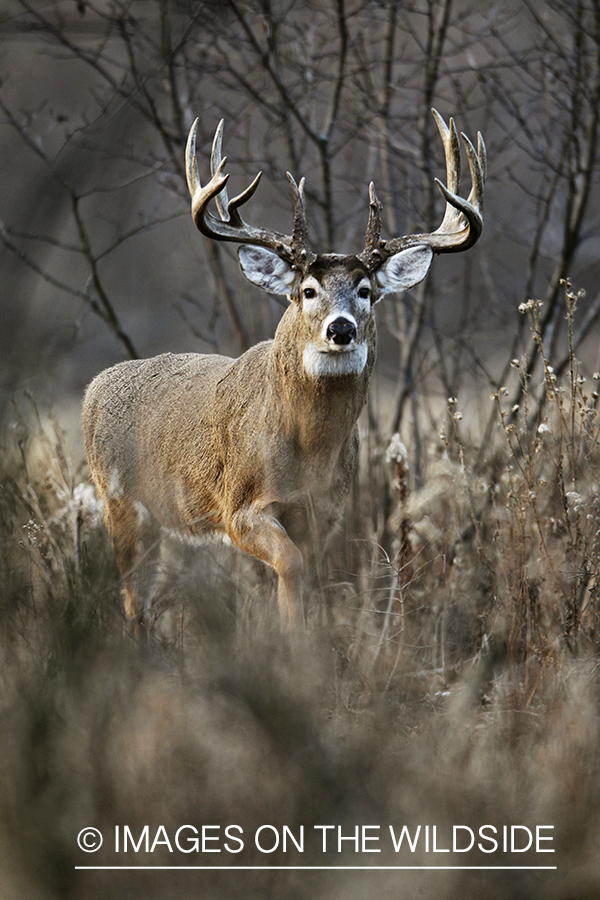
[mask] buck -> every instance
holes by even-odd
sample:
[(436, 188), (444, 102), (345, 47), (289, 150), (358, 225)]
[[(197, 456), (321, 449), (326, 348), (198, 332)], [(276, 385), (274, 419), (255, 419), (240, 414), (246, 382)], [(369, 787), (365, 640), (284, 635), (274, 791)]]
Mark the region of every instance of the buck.
[[(247, 279), (270, 293), (286, 295), (290, 301), (272, 340), (256, 344), (239, 358), (189, 353), (122, 362), (98, 375), (89, 386), (84, 401), (85, 448), (91, 474), (105, 505), (105, 517), (123, 580), (126, 617), (140, 622), (152, 605), (153, 575), (161, 534), (167, 530), (191, 538), (214, 535), (227, 536), (237, 547), (271, 566), (278, 575), (278, 602), (282, 623), (294, 626), (301, 610), (305, 577), (341, 519), (357, 457), (359, 438), (357, 420), (365, 402), (376, 354), (375, 304), (388, 293), (408, 290), (426, 277), (434, 253), (462, 252), (473, 246), (482, 232), (482, 202), (486, 168), (485, 146), (479, 134), (477, 151), (464, 134), (472, 185), (468, 200), (460, 197), (460, 145), (453, 119), (448, 126), (434, 109), (446, 156), (447, 186), (435, 179), (447, 203), (441, 226), (434, 232), (381, 240), (381, 208), (372, 182), (369, 187), (370, 208), (364, 248), (359, 255), (316, 254), (309, 248), (303, 178), (298, 185), (288, 172), (294, 203), (293, 233), (285, 235), (245, 223), (238, 209), (254, 195), (262, 173), (238, 196), (229, 201), (222, 152), (222, 121), (217, 128), (212, 148), (210, 182), (201, 186), (196, 156), (197, 119), (190, 132), (185, 156), (194, 225), (210, 239), (237, 242), (240, 267)], [(219, 217), (207, 209), (214, 199)]]

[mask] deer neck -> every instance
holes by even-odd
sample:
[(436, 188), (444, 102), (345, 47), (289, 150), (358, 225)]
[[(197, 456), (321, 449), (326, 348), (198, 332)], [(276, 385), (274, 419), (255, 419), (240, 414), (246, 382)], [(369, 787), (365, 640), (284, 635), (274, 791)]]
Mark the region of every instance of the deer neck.
[(367, 362), (361, 374), (352, 375), (313, 377), (304, 369), (303, 356), (307, 340), (288, 310), (282, 319), (275, 335), (271, 349), (271, 365), (274, 403), (278, 408), (281, 424), (303, 444), (310, 444), (321, 447), (325, 453), (334, 444), (341, 444), (352, 432), (366, 400), (370, 377), (375, 359), (376, 337), (374, 323), (368, 344)]

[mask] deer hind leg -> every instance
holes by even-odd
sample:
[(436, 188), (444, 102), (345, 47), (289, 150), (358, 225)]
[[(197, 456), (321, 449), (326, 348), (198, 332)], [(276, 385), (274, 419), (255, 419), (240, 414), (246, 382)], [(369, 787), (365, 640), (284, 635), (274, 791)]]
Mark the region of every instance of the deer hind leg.
[(143, 507), (122, 497), (117, 498), (111, 497), (105, 501), (105, 516), (117, 562), (123, 581), (123, 595), (126, 619), (132, 623), (134, 632), (138, 632), (141, 624), (145, 624), (151, 604), (159, 546), (160, 529), (156, 522)]
[(297, 625), (299, 610), (302, 614), (302, 605), (304, 581), (304, 561), (302, 553), (288, 535), (285, 529), (277, 519), (261, 510), (246, 507), (233, 515), (227, 526), (227, 532), (232, 541), (243, 551), (271, 565), (278, 575), (278, 604), (282, 627), (287, 623), (291, 630)]

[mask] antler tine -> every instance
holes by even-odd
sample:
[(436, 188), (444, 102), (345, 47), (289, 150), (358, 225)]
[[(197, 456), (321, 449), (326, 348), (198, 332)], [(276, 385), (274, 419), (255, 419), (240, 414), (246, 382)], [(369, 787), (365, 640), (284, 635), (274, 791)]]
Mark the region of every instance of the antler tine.
[[(186, 150), (186, 174), (188, 186), (192, 197), (192, 216), (197, 227), (202, 233), (211, 238), (266, 247), (273, 250), (281, 257), (294, 263), (298, 254), (298, 249), (294, 242), (294, 237), (246, 224), (239, 213), (239, 207), (249, 200), (255, 192), (260, 181), (261, 173), (257, 175), (251, 184), (230, 202), (225, 185), (229, 176), (222, 173), (227, 160), (222, 154), (223, 120), (217, 125), (211, 155), (211, 180), (203, 187), (199, 177), (196, 153), (196, 138), (198, 118), (190, 130)], [(299, 206), (306, 231), (303, 197), (303, 191), (296, 189), (300, 197)], [(214, 198), (220, 219), (209, 212), (208, 205)]]
[[(215, 202), (221, 218), (224, 221), (232, 223), (241, 227), (245, 225), (237, 209), (252, 197), (258, 186), (263, 172), (259, 172), (251, 184), (242, 192), (230, 201), (226, 186), (222, 189), (220, 193), (215, 196)], [(221, 119), (217, 127), (214, 138), (211, 155), (211, 172), (213, 176), (223, 162), (222, 151), (222, 143), (224, 123), (224, 119)]]
[[(447, 125), (437, 110), (432, 109), (433, 114), (443, 143), (445, 156), (447, 174), (446, 178), (448, 191), (452, 194), (457, 196), (460, 194), (461, 176), (460, 149), (458, 134), (454, 120), (451, 116)], [(461, 214), (451, 203), (447, 202), (443, 221), (438, 231), (446, 231), (456, 225)]]
[(371, 181), (369, 185), (369, 218), (365, 238), (365, 245), (372, 245), (376, 250), (379, 246), (382, 226), (381, 217), (381, 212), (383, 207), (375, 192), (374, 182)]
[(253, 195), (258, 187), (263, 173), (259, 171), (251, 184), (238, 195), (227, 203), (227, 208), (228, 218), (235, 224), (246, 226), (238, 210), (238, 208), (247, 202)]
[(301, 179), (298, 185), (290, 172), (285, 172), (292, 190), (294, 206), (294, 223), (291, 246), (294, 253), (301, 260), (314, 259), (314, 254), (309, 250), (308, 243), (308, 228), (305, 203), (304, 186), (305, 188), (305, 177)]
[(199, 176), (196, 155), (196, 136), (199, 119), (196, 118), (190, 130), (186, 147), (185, 161), (186, 163), (186, 177), (189, 191), (192, 196), (199, 190), (201, 190), (201, 184)]
[(374, 184), (371, 180), (369, 187), (369, 217), (365, 237), (365, 247), (359, 258), (368, 265), (373, 266), (383, 259), (382, 252), (381, 232), (382, 226), (381, 217), (382, 205), (376, 196)]
[[(223, 162), (222, 151), (222, 143), (224, 124), (224, 119), (221, 119), (216, 129), (213, 141), (210, 164), (212, 178), (216, 174)], [(228, 213), (229, 202), (227, 188), (224, 186), (220, 193), (215, 195), (215, 202), (220, 216), (223, 221), (229, 221), (229, 211)]]
[(477, 152), (467, 136), (463, 132), (461, 134), (468, 156), (472, 185), (471, 190), (468, 197), (468, 201), (481, 213), (483, 208), (483, 201), (484, 187), (487, 175), (487, 157), (486, 150), (482, 135), (479, 131), (477, 135), (478, 143)]
[(483, 137), (481, 133), (482, 132), (478, 132), (478, 156), (480, 161), (482, 172), (484, 184), (487, 179), (487, 152)]

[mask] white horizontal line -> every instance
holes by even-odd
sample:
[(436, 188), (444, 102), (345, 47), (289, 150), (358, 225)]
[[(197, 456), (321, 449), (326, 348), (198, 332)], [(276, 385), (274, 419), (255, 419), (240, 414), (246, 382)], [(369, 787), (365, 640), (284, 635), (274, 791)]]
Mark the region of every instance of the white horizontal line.
[(133, 865), (101, 866), (88, 865), (90, 866), (75, 866), (75, 870), (201, 870), (205, 871), (216, 870), (226, 870), (230, 871), (249, 870), (350, 870), (377, 871), (404, 870), (541, 870), (557, 870), (557, 866), (546, 865), (516, 866), (444, 866), (440, 865), (428, 866), (411, 865), (403, 866), (336, 866), (330, 865), (316, 866), (264, 866), (256, 865), (220, 866), (216, 865), (202, 866), (164, 865), (137, 866)]

